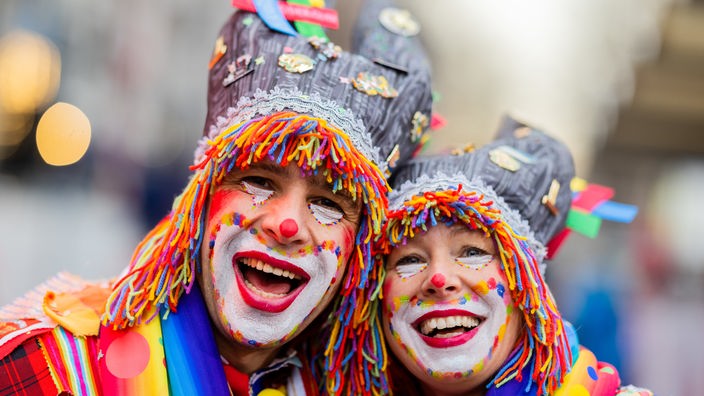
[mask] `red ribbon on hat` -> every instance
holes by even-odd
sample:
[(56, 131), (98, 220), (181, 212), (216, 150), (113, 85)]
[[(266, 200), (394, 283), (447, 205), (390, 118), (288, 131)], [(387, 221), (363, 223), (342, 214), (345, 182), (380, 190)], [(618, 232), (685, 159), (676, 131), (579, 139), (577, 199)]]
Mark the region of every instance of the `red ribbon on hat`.
[[(278, 4), (285, 18), (290, 21), (297, 21), (313, 23), (329, 29), (339, 29), (339, 20), (337, 10), (326, 8), (311, 7), (287, 3), (280, 0)], [(232, 6), (245, 11), (256, 12), (255, 6), (253, 0), (232, 0)]]

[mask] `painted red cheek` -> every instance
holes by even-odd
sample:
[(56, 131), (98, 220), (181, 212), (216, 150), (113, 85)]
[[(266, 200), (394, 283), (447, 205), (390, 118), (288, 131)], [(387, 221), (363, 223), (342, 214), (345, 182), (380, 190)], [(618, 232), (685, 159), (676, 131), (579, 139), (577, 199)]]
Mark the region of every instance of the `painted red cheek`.
[(290, 238), (294, 236), (298, 231), (298, 226), (295, 220), (289, 218), (284, 220), (280, 225), (279, 228), (281, 235), (286, 238)]
[(229, 190), (219, 190), (211, 196), (209, 212), (209, 216), (215, 215), (221, 211), (233, 198), (233, 197), (237, 192)]
[(349, 226), (345, 226), (343, 230), (343, 243), (342, 247), (343, 251), (348, 252), (352, 251), (354, 247), (355, 238), (354, 235), (354, 227)]
[(445, 284), (445, 276), (439, 273), (435, 273), (431, 279), (431, 282), (435, 287), (440, 288), (444, 286)]
[(392, 282), (388, 281), (385, 281), (382, 286), (382, 291), (384, 296), (389, 296), (390, 294), (389, 295), (392, 286)]

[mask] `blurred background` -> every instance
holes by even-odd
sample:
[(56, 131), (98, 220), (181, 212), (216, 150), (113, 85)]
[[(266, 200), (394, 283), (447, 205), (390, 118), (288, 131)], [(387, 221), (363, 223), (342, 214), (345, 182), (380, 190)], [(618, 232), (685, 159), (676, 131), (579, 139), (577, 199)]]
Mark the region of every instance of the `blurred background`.
[[(583, 343), (601, 359), (616, 364), (625, 381), (654, 390), (659, 395), (704, 395), (704, 245), (699, 236), (704, 214), (704, 0), (662, 0), (445, 0), (441, 2), (398, 0), (398, 4), (411, 10), (422, 25), (421, 37), (432, 60), (437, 112), (448, 124), (434, 132), (426, 153), (445, 152), (468, 143), (479, 145), (489, 142), (503, 115), (507, 113), (562, 139), (574, 153), (578, 177), (616, 188), (615, 201), (637, 205), (640, 210), (633, 224), (604, 222), (595, 240), (574, 233), (548, 268), (548, 280), (566, 318), (574, 324)], [(0, 305), (6, 304), (59, 271), (69, 271), (91, 280), (115, 276), (125, 267), (137, 242), (166, 212), (186, 181), (194, 147), (204, 126), (207, 67), (218, 30), (232, 10), (227, 0), (84, 1), (76, 0), (3, 0), (0, 4)], [(349, 31), (361, 1), (339, 0), (341, 29), (330, 37), (349, 49)]]

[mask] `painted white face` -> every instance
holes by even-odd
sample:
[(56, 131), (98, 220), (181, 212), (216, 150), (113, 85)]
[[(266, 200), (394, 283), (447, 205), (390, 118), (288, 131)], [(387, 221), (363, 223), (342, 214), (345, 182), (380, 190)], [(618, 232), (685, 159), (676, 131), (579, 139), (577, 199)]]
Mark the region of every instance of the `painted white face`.
[(254, 165), (247, 170), (234, 172), (223, 181), (211, 198), (205, 237), (208, 243), (202, 254), (203, 266), (202, 287), (211, 316), (221, 332), (240, 345), (251, 347), (276, 347), (298, 334), (325, 309), (335, 294), (354, 246), (354, 236), (359, 219), (360, 207), (346, 196), (333, 193), (321, 177), (302, 177), (297, 167), (282, 168), (268, 163)]
[(384, 285), (383, 323), (386, 336), (392, 350), (406, 368), (428, 386), (442, 392), (467, 391), (488, 381), (511, 352), (518, 338), (520, 318), (518, 309), (514, 305), (492, 240), (479, 231), (472, 231), (464, 225), (447, 226), (438, 225), (408, 241), (406, 245), (395, 247), (387, 258), (387, 275)]
[(332, 240), (314, 249), (307, 249), (292, 255), (283, 250), (268, 247), (255, 237), (249, 229), (233, 225), (220, 228), (214, 238), (212, 280), (221, 310), (222, 319), (227, 325), (230, 332), (235, 338), (254, 346), (275, 344), (288, 339), (321, 302), (327, 291), (336, 284), (338, 269), (345, 267), (334, 250), (337, 245)]

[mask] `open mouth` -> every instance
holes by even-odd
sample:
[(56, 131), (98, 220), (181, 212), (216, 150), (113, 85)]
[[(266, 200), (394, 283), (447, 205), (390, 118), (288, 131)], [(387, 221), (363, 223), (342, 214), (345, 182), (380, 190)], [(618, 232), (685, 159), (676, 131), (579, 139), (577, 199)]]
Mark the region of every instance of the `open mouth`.
[(444, 348), (462, 344), (470, 340), (476, 333), (484, 319), (470, 314), (464, 311), (455, 312), (445, 311), (436, 311), (424, 315), (415, 322), (414, 326), (425, 342), (431, 346), (435, 347)]
[(264, 311), (275, 312), (281, 312), (289, 306), (303, 289), (309, 280), (309, 276), (304, 272), (290, 263), (274, 259), (258, 252), (236, 254), (233, 260), (236, 269), (238, 284), (241, 293), (246, 303), (253, 307)]

